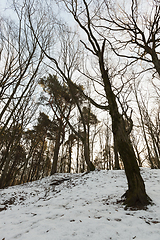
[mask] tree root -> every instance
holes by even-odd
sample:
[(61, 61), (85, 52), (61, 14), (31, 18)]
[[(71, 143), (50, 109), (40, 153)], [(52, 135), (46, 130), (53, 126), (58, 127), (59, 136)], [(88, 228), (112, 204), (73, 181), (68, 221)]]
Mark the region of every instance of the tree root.
[(132, 210), (146, 210), (148, 205), (153, 205), (153, 203), (151, 199), (146, 193), (144, 194), (140, 194), (131, 192), (131, 191), (128, 190), (122, 195), (121, 200), (125, 206), (125, 210), (129, 209)]

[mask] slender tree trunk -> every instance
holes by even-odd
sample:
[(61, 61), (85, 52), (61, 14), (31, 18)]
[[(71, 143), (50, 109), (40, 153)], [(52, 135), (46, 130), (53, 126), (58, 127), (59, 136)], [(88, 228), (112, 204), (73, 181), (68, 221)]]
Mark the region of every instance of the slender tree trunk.
[(0, 178), (0, 188), (2, 188), (6, 186), (6, 182), (7, 176), (9, 174), (7, 174), (10, 168), (9, 169), (10, 160), (11, 162), (11, 157), (12, 149), (14, 148), (13, 145), (12, 146), (8, 154), (7, 155), (7, 156), (4, 168)]
[(155, 153), (155, 157), (154, 168), (159, 168), (160, 164), (159, 157), (159, 146), (157, 144), (155, 135), (153, 131), (152, 126), (149, 126), (149, 124), (146, 126), (148, 127), (148, 131), (151, 137), (153, 145), (154, 153)]
[(117, 147), (115, 139), (115, 136), (114, 139), (114, 154), (115, 162), (114, 169), (118, 170), (122, 169), (120, 167), (118, 154)]
[(45, 139), (45, 135), (43, 140), (41, 149), (38, 163), (36, 175), (36, 180), (38, 180), (40, 176), (39, 173), (41, 169), (40, 168), (42, 157), (44, 153), (44, 149)]
[(108, 145), (108, 154), (109, 166), (109, 170), (113, 169), (113, 164), (111, 156), (110, 147)]
[(34, 164), (31, 170), (31, 174), (30, 181), (34, 181), (36, 179), (34, 178), (36, 173), (37, 168)]
[(27, 182), (31, 181), (31, 176), (33, 168), (34, 162), (34, 157), (36, 153), (36, 149), (35, 149), (32, 156), (31, 161), (30, 168), (28, 173)]
[(68, 173), (72, 172), (71, 171), (71, 167), (72, 153), (72, 140), (70, 140), (69, 145), (69, 155), (68, 168)]
[(51, 175), (52, 175), (57, 172), (57, 167), (58, 157), (61, 143), (60, 145), (61, 131), (60, 129), (57, 134), (56, 139), (54, 151), (53, 163), (52, 164)]
[(81, 151), (81, 155), (80, 168), (80, 173), (83, 173), (85, 170), (85, 163), (84, 150), (84, 145), (82, 142), (81, 146), (81, 150), (80, 153)]
[(93, 164), (90, 160), (90, 153), (88, 143), (88, 141), (84, 141), (84, 155), (87, 166), (89, 171), (94, 171), (95, 170), (95, 166)]
[(142, 163), (138, 149), (136, 145), (134, 145), (134, 148), (136, 152), (137, 158), (138, 163), (139, 167), (142, 167)]
[(11, 140), (6, 147), (6, 149), (3, 155), (0, 166), (0, 169), (1, 171), (4, 167), (7, 161), (10, 149), (11, 147), (12, 149), (11, 144), (13, 144), (13, 141)]
[(28, 156), (25, 160), (25, 162), (21, 176), (20, 180), (20, 184), (24, 183), (24, 177), (27, 170), (27, 167), (29, 160), (30, 159), (33, 152), (33, 150), (31, 151), (30, 152)]
[(10, 167), (10, 168), (6, 175), (5, 181), (5, 185), (3, 187), (11, 186), (14, 178), (14, 175), (16, 175), (16, 159), (13, 159), (15, 160), (11, 160), (13, 161), (11, 166)]
[(136, 88), (135, 86), (135, 95), (139, 111), (142, 125), (144, 139), (145, 141), (148, 153), (149, 162), (152, 170), (153, 168), (154, 170), (154, 165), (152, 161), (151, 151), (149, 146), (145, 130), (145, 124), (144, 124), (142, 112), (140, 104), (138, 98)]
[(76, 173), (80, 172), (78, 171), (79, 167), (79, 141), (80, 141), (78, 136), (77, 141), (77, 151), (76, 164)]

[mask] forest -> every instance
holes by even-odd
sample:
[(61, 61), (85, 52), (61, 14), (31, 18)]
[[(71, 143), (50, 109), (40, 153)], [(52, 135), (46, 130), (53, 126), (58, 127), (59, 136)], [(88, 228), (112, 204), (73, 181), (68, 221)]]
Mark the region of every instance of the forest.
[(126, 206), (146, 206), (152, 201), (146, 192), (145, 185), (140, 173), (140, 167), (148, 167), (154, 169), (160, 169), (160, 104), (159, 100), (160, 90), (160, 1), (156, 0), (120, 0), (49, 0), (12, 0), (0, 17), (0, 188), (11, 186), (37, 180), (58, 173), (81, 173), (98, 169), (108, 170), (117, 169), (125, 169), (129, 189), (124, 194)]

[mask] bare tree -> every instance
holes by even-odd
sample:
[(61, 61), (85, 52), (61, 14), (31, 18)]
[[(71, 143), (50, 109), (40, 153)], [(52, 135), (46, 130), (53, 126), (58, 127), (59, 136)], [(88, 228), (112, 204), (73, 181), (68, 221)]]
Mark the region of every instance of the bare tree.
[[(125, 204), (128, 206), (144, 206), (150, 203), (150, 200), (146, 193), (145, 188), (144, 182), (140, 174), (140, 171), (136, 159), (135, 153), (129, 137), (130, 132), (127, 131), (125, 121), (125, 117), (132, 126), (132, 121), (127, 116), (124, 111), (122, 114), (120, 113), (116, 97), (114, 93), (114, 87), (112, 84), (112, 76), (108, 68), (109, 64), (105, 56), (107, 51), (106, 38), (102, 36), (99, 40), (94, 22), (98, 19), (96, 13), (97, 11), (94, 7), (92, 0), (89, 4), (86, 0), (82, 0), (80, 4), (78, 1), (63, 1), (67, 9), (72, 15), (74, 19), (87, 36), (87, 42), (81, 41), (84, 46), (96, 59), (99, 69), (101, 75), (101, 79), (103, 84), (103, 88), (108, 104), (105, 108), (109, 111), (112, 121), (112, 129), (115, 139), (117, 149), (123, 162), (128, 182), (128, 191), (124, 194), (125, 198)], [(94, 101), (90, 99), (93, 104), (98, 105)]]
[[(152, 117), (151, 117), (147, 108), (143, 103), (142, 111), (144, 122), (144, 123), (146, 130), (146, 134), (148, 138), (148, 143), (150, 150), (152, 154), (150, 157), (149, 162), (149, 166), (150, 164), (151, 168), (160, 168), (160, 159), (159, 161), (160, 155), (159, 136), (159, 124), (157, 120), (159, 119), (159, 111), (157, 111), (154, 115), (154, 109), (152, 109)], [(156, 117), (155, 115), (156, 113)], [(154, 118), (155, 116), (155, 120)]]
[[(14, 23), (13, 21), (10, 22), (4, 19), (1, 19), (1, 35), (3, 44), (3, 48), (1, 54), (1, 58), (2, 66), (0, 70), (0, 82), (1, 86), (0, 93), (1, 106), (0, 119), (1, 128), (0, 135), (2, 135), (6, 128), (11, 122), (11, 119), (16, 110), (19, 106), (24, 100), (30, 88), (36, 81), (38, 71), (42, 62), (43, 56), (42, 50), (38, 49), (38, 44), (27, 24), (27, 20), (24, 9), (25, 3), (21, 8), (15, 7), (15, 11), (17, 14), (17, 22)], [(12, 105), (12, 100), (14, 100), (14, 105)], [(37, 31), (39, 30), (37, 26)], [(44, 43), (44, 48), (46, 45)]]
[[(72, 15), (75, 21), (83, 32), (86, 34), (87, 39), (81, 40), (81, 42), (84, 47), (86, 52), (88, 51), (89, 55), (93, 57), (96, 64), (99, 70), (98, 72), (101, 83), (101, 87), (103, 90), (103, 100), (105, 96), (105, 104), (99, 104), (92, 98), (88, 96), (86, 92), (79, 88), (80, 93), (87, 98), (93, 104), (101, 109), (109, 111), (112, 121), (112, 130), (115, 140), (117, 149), (123, 162), (128, 182), (128, 190), (124, 195), (125, 199), (125, 203), (127, 206), (138, 207), (143, 207), (149, 204), (151, 200), (146, 193), (144, 182), (140, 174), (140, 171), (136, 160), (136, 156), (129, 135), (132, 129), (133, 124), (131, 116), (127, 116), (127, 111), (120, 107), (120, 99), (117, 103), (117, 98), (115, 92), (116, 85), (114, 85), (112, 69), (109, 68), (109, 62), (107, 57), (108, 49), (107, 41), (106, 37), (98, 33), (98, 27), (96, 27), (95, 22), (97, 22), (97, 13), (102, 5), (98, 3), (95, 7), (94, 1), (87, 2), (86, 0), (78, 1), (63, 1), (62, 1), (67, 9)], [(54, 71), (56, 71), (68, 85), (72, 97), (74, 97), (75, 86), (72, 80), (75, 76), (75, 71), (77, 68), (82, 69), (79, 62), (79, 55), (77, 51), (75, 39), (71, 38), (72, 32), (67, 30), (68, 41), (62, 41), (62, 46), (65, 51), (60, 51), (59, 58), (56, 58), (56, 54), (52, 51), (45, 49), (39, 40), (34, 27), (34, 13), (33, 15), (29, 8), (27, 14), (29, 20), (30, 28), (34, 35), (43, 54), (52, 62)], [(87, 143), (85, 137), (84, 142), (84, 152), (88, 158), (88, 164), (91, 170), (94, 169), (89, 159), (89, 155)], [(82, 118), (83, 118), (82, 111), (77, 100), (76, 103)], [(87, 132), (84, 119), (83, 124), (85, 132), (86, 134)], [(58, 36), (61, 42), (62, 31)], [(75, 133), (75, 131), (68, 121), (68, 124)], [(85, 77), (90, 77), (89, 75), (84, 73)], [(63, 31), (62, 25), (59, 25)], [(125, 126), (127, 121), (127, 127)]]
[[(13, 161), (12, 155), (16, 152), (16, 144), (20, 145), (19, 134), (19, 129), (23, 132), (25, 128), (30, 122), (34, 115), (37, 108), (35, 104), (36, 99), (33, 100), (33, 96), (35, 92), (38, 77), (40, 76), (38, 71), (41, 70), (40, 75), (44, 71), (41, 67), (44, 55), (38, 45), (38, 43), (31, 30), (28, 26), (25, 6), (25, 2), (21, 5), (14, 4), (14, 11), (16, 14), (16, 20), (14, 21), (8, 20), (4, 18), (1, 18), (1, 31), (0, 35), (1, 41), (1, 57), (0, 80), (0, 104), (1, 108), (0, 115), (0, 142), (2, 159), (1, 160), (1, 171), (0, 184), (3, 188), (10, 181), (8, 177), (10, 175), (12, 179), (18, 175), (27, 164), (27, 159), (24, 158), (25, 164), (16, 166), (20, 166), (18, 171), (15, 167), (17, 160)], [(5, 146), (3, 140), (6, 136), (6, 132), (11, 133), (11, 137)], [(41, 38), (41, 42), (44, 48), (48, 47), (48, 42)], [(42, 29), (39, 29), (38, 25), (34, 24), (37, 34), (42, 33)], [(6, 153), (3, 155), (4, 148)], [(35, 106), (33, 113), (33, 106)]]
[[(160, 22), (160, 4), (158, 0), (153, 0), (149, 2), (133, 0), (127, 2), (127, 5), (120, 3), (116, 1), (113, 2), (109, 0), (105, 0), (106, 9), (107, 13), (103, 19), (105, 26), (105, 28), (112, 32), (112, 41), (108, 40), (110, 44), (112, 49), (116, 55), (126, 58), (131, 61), (131, 63), (139, 62), (148, 63), (144, 65), (144, 71), (153, 69), (160, 77), (160, 61), (159, 56), (160, 34), (160, 30), (159, 26)], [(143, 71), (143, 69), (140, 70)]]

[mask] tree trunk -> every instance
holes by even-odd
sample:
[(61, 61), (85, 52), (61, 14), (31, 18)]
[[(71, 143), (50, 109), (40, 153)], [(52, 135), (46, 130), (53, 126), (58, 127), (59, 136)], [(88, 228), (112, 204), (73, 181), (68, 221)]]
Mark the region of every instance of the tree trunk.
[(55, 174), (57, 171), (57, 165), (59, 152), (61, 143), (60, 144), (61, 131), (58, 131), (56, 138), (55, 146), (54, 151), (53, 163), (52, 164), (51, 175)]
[(37, 181), (39, 179), (40, 175), (39, 173), (41, 169), (41, 165), (40, 167), (41, 163), (41, 162), (44, 152), (45, 138), (45, 136), (44, 136), (41, 149), (40, 152), (39, 159), (37, 164), (38, 166), (37, 165), (36, 179)]
[(151, 200), (146, 193), (145, 188), (144, 182), (140, 174), (140, 172), (136, 158), (136, 157), (128, 132), (126, 131), (125, 124), (123, 117), (119, 112), (118, 107), (116, 100), (116, 96), (114, 94), (112, 90), (111, 84), (109, 80), (108, 71), (104, 69), (104, 65), (102, 64), (101, 68), (103, 81), (104, 81), (106, 95), (108, 100), (109, 106), (109, 112), (111, 116), (112, 122), (112, 131), (114, 135), (116, 146), (124, 165), (126, 175), (128, 183), (128, 188), (127, 192), (123, 195), (125, 198), (124, 204), (125, 202), (126, 206), (131, 207), (142, 208), (147, 205), (151, 202)]
[(140, 157), (139, 151), (138, 150), (137, 145), (134, 145), (134, 149), (135, 149), (137, 155), (137, 159), (139, 167), (142, 167), (142, 161)]
[(87, 166), (89, 171), (94, 171), (95, 170), (95, 166), (94, 165), (90, 160), (90, 154), (89, 147), (86, 141), (84, 141), (84, 155)]
[(148, 159), (152, 170), (153, 168), (154, 170), (154, 165), (152, 159), (151, 152), (148, 142), (145, 129), (145, 125), (144, 123), (142, 111), (138, 98), (136, 87), (135, 88), (135, 95), (139, 111), (142, 125), (144, 139), (145, 141), (148, 153), (148, 157), (150, 159)]
[(119, 160), (117, 148), (115, 138), (114, 136), (114, 156), (115, 160), (114, 169), (116, 170), (120, 170), (121, 169), (119, 164)]
[(84, 145), (82, 142), (80, 153), (81, 151), (81, 155), (80, 166), (80, 173), (83, 173), (85, 170), (85, 163), (84, 150)]
[(11, 159), (11, 155), (13, 147), (14, 149), (13, 144), (12, 146), (9, 152), (8, 152), (4, 168), (0, 178), (0, 188), (4, 188), (6, 185), (6, 180), (8, 175), (7, 175), (9, 170), (9, 166)]
[(68, 167), (68, 173), (71, 173), (71, 164), (72, 160), (71, 162), (72, 158), (72, 141), (70, 141), (69, 144), (69, 154)]
[(78, 137), (77, 140), (77, 150), (76, 163), (76, 173), (80, 172), (78, 171), (79, 167), (79, 144), (80, 146), (79, 141), (80, 141)]
[(128, 206), (131, 207), (135, 207), (140, 208), (145, 206), (149, 204), (151, 200), (150, 199), (146, 194), (144, 182), (140, 174), (140, 170), (137, 163), (135, 153), (128, 135), (127, 134), (124, 125), (123, 119), (121, 117), (121, 121), (117, 121), (117, 126), (118, 126), (114, 134), (115, 134), (115, 139), (119, 153), (123, 162), (127, 179), (128, 183), (128, 188), (127, 192), (123, 195), (126, 198), (124, 203)]

